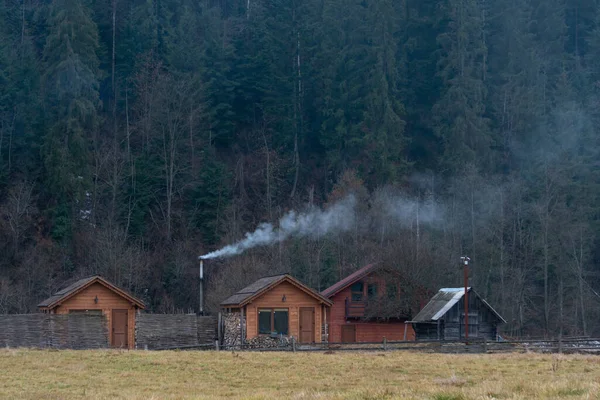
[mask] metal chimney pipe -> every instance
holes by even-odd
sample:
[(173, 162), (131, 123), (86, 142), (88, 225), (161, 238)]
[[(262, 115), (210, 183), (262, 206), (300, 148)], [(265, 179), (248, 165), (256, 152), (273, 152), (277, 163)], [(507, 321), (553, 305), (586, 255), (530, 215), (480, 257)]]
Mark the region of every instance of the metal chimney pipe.
[(203, 265), (203, 261), (204, 260), (200, 259), (199, 274), (199, 314), (203, 316)]

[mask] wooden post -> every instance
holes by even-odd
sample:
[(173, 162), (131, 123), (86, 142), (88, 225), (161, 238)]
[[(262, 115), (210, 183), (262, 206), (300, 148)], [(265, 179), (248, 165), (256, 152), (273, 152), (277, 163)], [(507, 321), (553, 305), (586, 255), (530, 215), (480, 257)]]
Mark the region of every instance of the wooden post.
[[(464, 276), (464, 318), (465, 340), (465, 344), (469, 345), (468, 344), (468, 321), (469, 317), (468, 308), (468, 266), (470, 258), (464, 255), (461, 259), (463, 264)], [(459, 335), (460, 340), (460, 334)], [(459, 325), (460, 327), (460, 322)]]
[(384, 351), (387, 350), (387, 340), (385, 336), (383, 338), (383, 349)]
[(484, 353), (488, 353), (488, 348), (487, 339), (484, 335)]
[(561, 354), (562, 354), (563, 343), (562, 342), (562, 335), (559, 336), (558, 347), (558, 353)]
[(219, 349), (220, 351), (219, 340), (215, 340), (215, 349), (218, 353)]
[(222, 314), (220, 311), (218, 314), (217, 340), (220, 343), (222, 339)]
[(438, 319), (436, 326), (437, 324), (437, 340), (440, 340), (441, 339), (440, 330), (440, 320)]
[(292, 345), (292, 351), (295, 352), (296, 352), (296, 341), (294, 336), (291, 337)]
[(402, 340), (407, 341), (407, 329), (408, 323), (409, 322), (405, 321), (404, 332), (404, 339)]
[(244, 343), (244, 307), (241, 307), (240, 310), (240, 345), (243, 345)]
[(464, 310), (465, 318), (464, 316), (465, 328), (465, 340), (468, 345), (469, 330), (468, 325), (469, 320), (468, 305), (468, 261), (465, 261), (464, 268), (464, 283), (465, 287), (464, 298)]

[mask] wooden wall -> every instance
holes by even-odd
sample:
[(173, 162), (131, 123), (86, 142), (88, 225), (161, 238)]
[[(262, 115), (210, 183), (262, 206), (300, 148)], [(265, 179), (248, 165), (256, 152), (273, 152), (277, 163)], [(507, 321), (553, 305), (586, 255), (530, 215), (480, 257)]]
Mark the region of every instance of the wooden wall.
[[(320, 302), (288, 282), (284, 281), (253, 301), (245, 307), (246, 329), (246, 339), (251, 339), (258, 336), (258, 309), (263, 308), (287, 308), (289, 321), (289, 336), (294, 336), (297, 340), (299, 337), (299, 309), (302, 307), (314, 307), (315, 331), (315, 342), (321, 342), (322, 320), (322, 306)], [(282, 301), (284, 294), (286, 298), (285, 302)]]
[[(477, 334), (469, 333), (470, 338), (486, 339), (492, 341), (496, 340), (497, 332), (497, 327), (499, 322), (495, 314), (475, 295), (469, 295), (469, 315), (477, 314), (478, 318), (478, 330)], [(459, 340), (464, 338), (464, 324), (461, 320), (461, 317), (464, 312), (464, 298), (457, 303), (442, 317), (440, 328), (440, 340)], [(415, 324), (415, 328), (417, 333), (417, 339), (424, 340), (438, 340), (436, 324), (426, 324)]]
[[(130, 349), (134, 349), (135, 339), (135, 326), (136, 310), (135, 306), (119, 295), (99, 283), (95, 283), (64, 302), (53, 311), (57, 314), (67, 314), (72, 310), (102, 310), (104, 316), (106, 317), (110, 339), (112, 342), (112, 337), (110, 334), (112, 331), (112, 309), (119, 309), (128, 310), (128, 345)], [(98, 303), (93, 302), (97, 295)]]
[[(351, 291), (349, 287), (336, 294), (332, 299), (333, 305), (329, 311), (327, 318), (329, 326), (329, 342), (338, 343), (342, 341), (342, 325), (356, 325), (356, 338), (357, 342), (381, 342), (385, 338), (390, 341), (395, 341), (404, 340), (404, 331), (405, 327), (404, 320), (395, 320), (390, 322), (380, 321), (372, 321), (356, 319), (346, 320), (345, 313), (345, 298), (351, 299)], [(415, 333), (410, 323), (407, 328), (407, 340), (415, 340)], [(366, 297), (367, 286), (365, 281), (364, 289)]]

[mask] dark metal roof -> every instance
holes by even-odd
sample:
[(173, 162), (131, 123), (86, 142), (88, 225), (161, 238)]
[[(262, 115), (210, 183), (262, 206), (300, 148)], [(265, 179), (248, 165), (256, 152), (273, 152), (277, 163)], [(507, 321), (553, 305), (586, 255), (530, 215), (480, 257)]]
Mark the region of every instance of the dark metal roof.
[(358, 281), (373, 271), (378, 265), (374, 263), (361, 268), (345, 278), (339, 281), (333, 285), (326, 289), (321, 292), (322, 296), (329, 298), (333, 296), (341, 291), (347, 287)]
[(90, 277), (81, 279), (57, 292), (53, 295), (38, 304), (38, 307), (43, 308), (50, 308), (64, 301), (86, 287), (97, 281), (113, 291), (135, 303), (141, 308), (145, 308), (144, 303), (123, 290), (117, 287), (100, 276), (96, 275)]
[(323, 297), (318, 293), (295, 279), (288, 274), (281, 274), (262, 278), (247, 286), (225, 300), (221, 304), (221, 306), (240, 307), (248, 303), (256, 297), (285, 280), (290, 282), (313, 297), (327, 304), (332, 304), (329, 300)]
[[(464, 297), (464, 288), (442, 288), (411, 321), (416, 323), (437, 321), (442, 317), (457, 303)], [(475, 294), (489, 310), (499, 318), (502, 322), (506, 322), (492, 307), (473, 290), (469, 287), (467, 292)]]

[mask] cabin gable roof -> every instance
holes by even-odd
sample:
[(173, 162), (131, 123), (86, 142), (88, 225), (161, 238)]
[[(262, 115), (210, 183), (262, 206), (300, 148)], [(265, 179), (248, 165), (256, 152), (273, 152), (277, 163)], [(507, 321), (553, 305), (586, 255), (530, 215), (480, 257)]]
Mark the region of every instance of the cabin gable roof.
[[(437, 321), (441, 318), (455, 305), (464, 297), (464, 288), (441, 288), (438, 292), (413, 319), (411, 322), (415, 323)], [(502, 323), (506, 323), (502, 316), (488, 303), (470, 287), (468, 287), (468, 293), (473, 294), (481, 301), (484, 306), (490, 310)]]
[(236, 293), (224, 300), (221, 304), (222, 307), (237, 308), (242, 307), (283, 282), (288, 282), (297, 288), (320, 302), (330, 306), (333, 305), (331, 301), (294, 278), (288, 274), (281, 274), (262, 278), (245, 287)]
[(141, 301), (124, 290), (116, 286), (100, 276), (97, 275), (81, 279), (57, 292), (53, 295), (38, 304), (38, 308), (45, 309), (52, 309), (59, 306), (67, 300), (73, 297), (87, 288), (96, 283), (99, 283), (118, 295), (126, 299), (141, 309), (145, 309), (145, 304)]
[(329, 287), (321, 292), (321, 295), (327, 298), (330, 298), (368, 275), (380, 266), (376, 263), (373, 263), (361, 268), (348, 276)]

